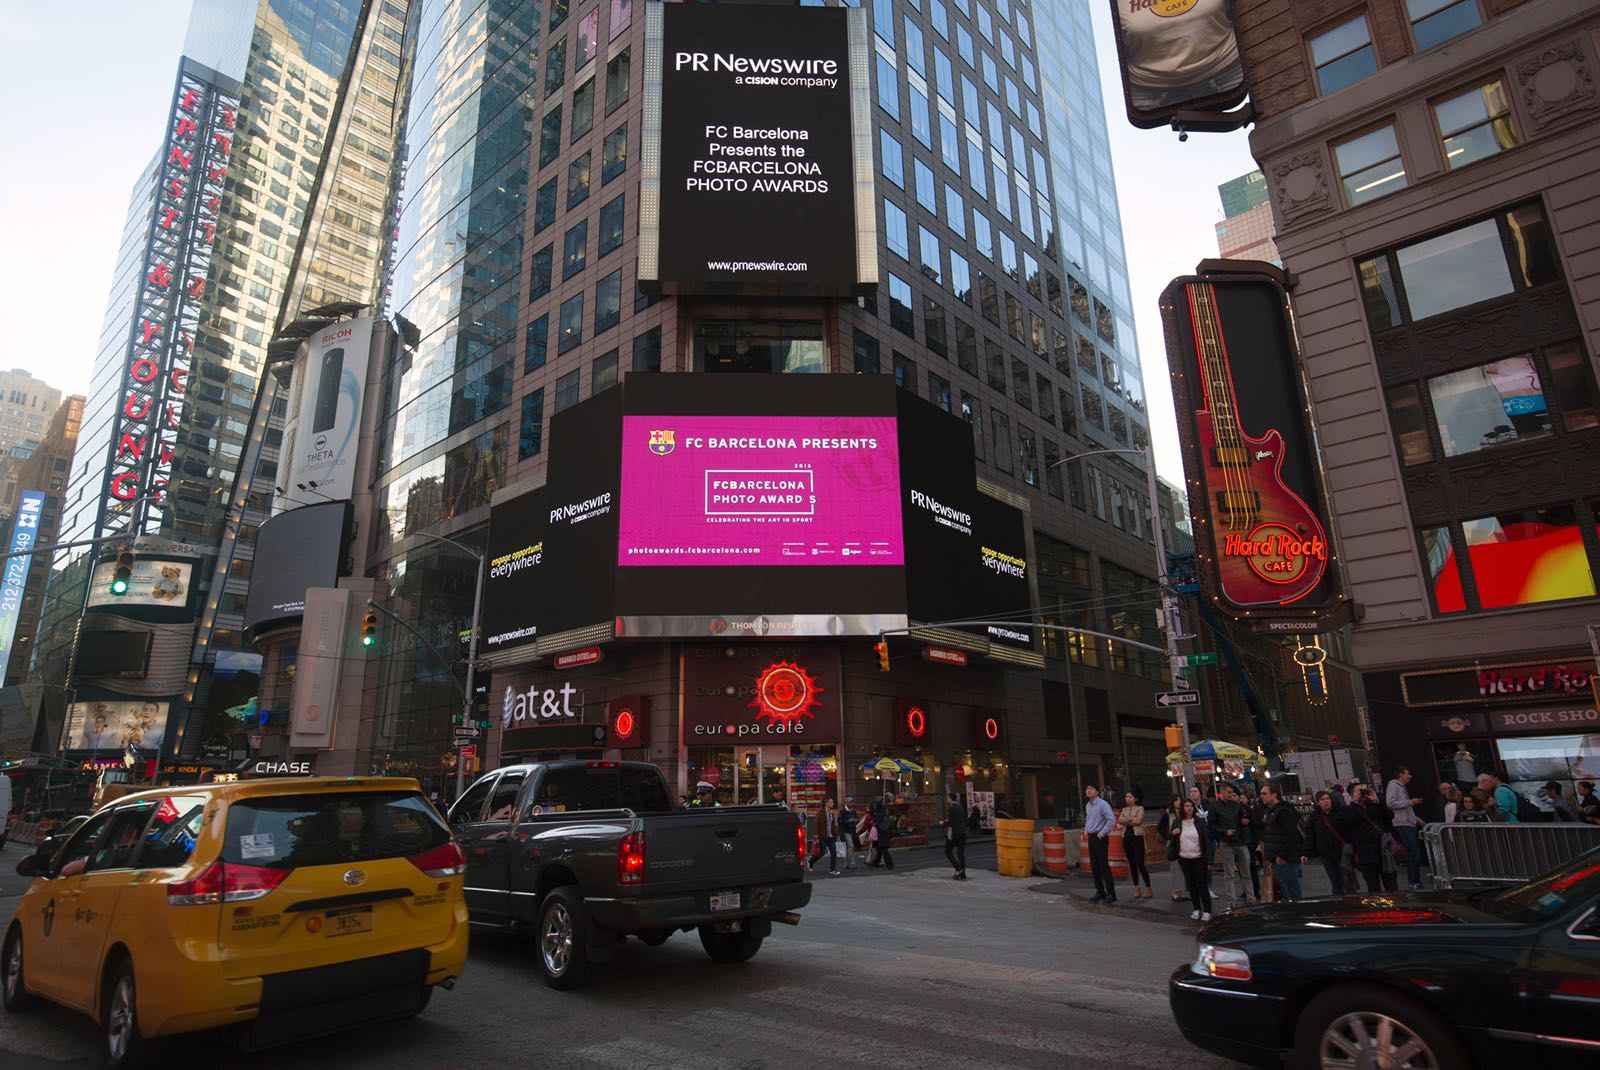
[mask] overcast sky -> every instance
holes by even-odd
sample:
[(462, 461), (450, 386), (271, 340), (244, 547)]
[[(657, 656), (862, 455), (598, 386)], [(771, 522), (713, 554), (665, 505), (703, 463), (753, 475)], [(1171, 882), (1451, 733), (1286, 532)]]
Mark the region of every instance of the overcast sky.
[[(0, 190), (0, 228), (7, 254), (0, 258), (0, 314), (9, 328), (0, 367), (21, 367), (68, 391), (86, 390), (131, 186), (159, 142), (191, 0), (157, 0), (96, 4), (92, 20), (77, 6), (43, 0), (8, 0), (5, 33), (0, 35), (0, 158), (9, 162)], [(1152, 431), (1163, 475), (1182, 481), (1156, 299), (1167, 282), (1216, 252), (1213, 224), (1222, 217), (1215, 186), (1254, 168), (1243, 134), (1194, 136), (1181, 145), (1170, 130), (1139, 131), (1125, 121), (1106, 4), (1097, 0), (1054, 0), (1092, 5)]]

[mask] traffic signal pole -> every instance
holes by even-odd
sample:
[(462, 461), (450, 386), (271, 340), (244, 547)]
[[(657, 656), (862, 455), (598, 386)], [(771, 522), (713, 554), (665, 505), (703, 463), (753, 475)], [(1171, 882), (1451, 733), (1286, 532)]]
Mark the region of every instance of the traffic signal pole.
[[(487, 559), (487, 554), (477, 556), (477, 563), (474, 602), (470, 632), (468, 657), (463, 705), (462, 726), (472, 724), (474, 720), (475, 672), (479, 628)], [(457, 745), (455, 798), (460, 798), (464, 788), (464, 745)]]
[[(1159, 492), (1153, 446), (1146, 445), (1146, 469), (1149, 504), (1167, 650), (1174, 691), (1178, 689), (1183, 659), (1178, 650), (1178, 623), (1181, 619), (1180, 605), (1171, 588), (1164, 528), (1161, 517)], [(1191, 741), (1186, 707), (1179, 705), (1175, 710), (1177, 723), (1180, 729), (1182, 761), (1181, 767), (1185, 798), (1192, 783), (1191, 771), (1192, 767)]]

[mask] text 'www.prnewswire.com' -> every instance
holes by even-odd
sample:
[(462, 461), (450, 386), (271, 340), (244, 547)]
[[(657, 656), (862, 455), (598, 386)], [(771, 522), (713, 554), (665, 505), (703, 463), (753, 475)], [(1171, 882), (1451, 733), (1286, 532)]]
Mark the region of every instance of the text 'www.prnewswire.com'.
[(737, 272), (750, 271), (804, 272), (808, 270), (808, 262), (760, 261), (713, 261), (707, 260), (707, 270)]

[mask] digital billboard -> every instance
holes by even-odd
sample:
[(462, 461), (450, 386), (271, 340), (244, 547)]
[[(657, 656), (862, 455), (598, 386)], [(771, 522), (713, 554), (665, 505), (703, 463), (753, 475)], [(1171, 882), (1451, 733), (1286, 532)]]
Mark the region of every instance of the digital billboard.
[(38, 528), (46, 500), (46, 493), (35, 490), (23, 490), (20, 495), (16, 515), (13, 521), (9, 555), (0, 566), (0, 682), (5, 679), (33, 556), (25, 552), (34, 548), (38, 535)]
[(813, 566), (900, 565), (903, 561), (895, 421), (893, 417), (624, 416), (622, 434), (622, 505), (617, 565), (633, 567), (718, 565), (739, 566)]
[(1176, 279), (1162, 293), (1161, 304), (1203, 590), (1221, 612), (1237, 620), (1304, 622), (1304, 631), (1317, 631), (1340, 604), (1337, 570), (1325, 520), (1327, 515), (1287, 311), (1287, 297), (1276, 279), (1260, 273), (1219, 273)]
[(616, 552), (618, 524), (622, 405), (623, 389), (614, 388), (554, 415), (551, 422), (551, 476), (545, 488), (545, 555), (539, 567), (539, 633), (547, 636), (611, 621), (615, 613)]
[(1133, 126), (1145, 128), (1161, 127), (1187, 116), (1189, 129), (1234, 129), (1245, 120), (1209, 124), (1204, 120), (1242, 103), (1248, 93), (1235, 26), (1234, 0), (1111, 0), (1113, 30), (1119, 55), (1127, 112)]
[(335, 501), (298, 507), (269, 518), (259, 529), (245, 608), (245, 624), (253, 630), (274, 621), (299, 617), (304, 611), (307, 588), (336, 586), (348, 530), (349, 502)]
[[(349, 498), (353, 491), (361, 416), (369, 355), (376, 321), (371, 316), (335, 323), (316, 332), (304, 345), (294, 365), (291, 395), (292, 418), (285, 432), (283, 453), (287, 470), (282, 484), (293, 498), (298, 487), (314, 483), (318, 494), (335, 499)], [(276, 500), (287, 505), (283, 495)]]
[(646, 8), (645, 117), (639, 282), (660, 284), (667, 292), (768, 292), (847, 295), (858, 283), (877, 283), (876, 245), (865, 12), (851, 8), (667, 4), (649, 3)]
[(117, 563), (115, 559), (105, 560), (96, 564), (87, 601), (88, 608), (143, 606), (176, 609), (182, 609), (188, 604), (194, 562), (187, 561), (135, 558), (127, 590), (121, 596), (112, 592), (111, 587)]
[(78, 701), (68, 705), (63, 729), (62, 750), (124, 750), (130, 746), (140, 750), (159, 750), (164, 741), (169, 709), (168, 701), (131, 700)]
[(543, 488), (492, 507), (481, 624), (482, 644), (486, 654), (535, 643), (539, 634), (536, 610), (542, 597), (547, 525)]

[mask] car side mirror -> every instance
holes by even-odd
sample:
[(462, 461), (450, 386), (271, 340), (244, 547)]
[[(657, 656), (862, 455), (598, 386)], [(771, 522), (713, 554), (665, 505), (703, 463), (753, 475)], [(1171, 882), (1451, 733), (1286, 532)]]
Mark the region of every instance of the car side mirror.
[(39, 875), (41, 871), (40, 858), (36, 855), (29, 855), (20, 860), (16, 867), (17, 874), (22, 876), (31, 877)]

